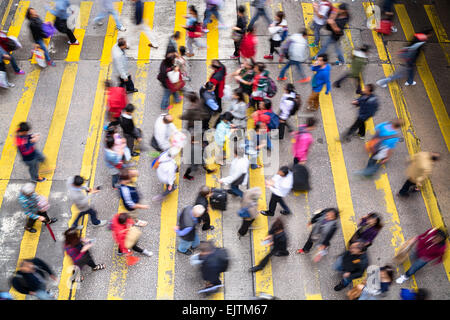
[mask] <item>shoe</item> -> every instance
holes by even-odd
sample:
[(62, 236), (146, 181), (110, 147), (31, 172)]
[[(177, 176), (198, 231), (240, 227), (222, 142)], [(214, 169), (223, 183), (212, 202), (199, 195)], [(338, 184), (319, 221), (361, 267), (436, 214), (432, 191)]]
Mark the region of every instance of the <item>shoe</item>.
[(184, 175), (183, 178), (190, 181), (194, 180), (194, 177), (192, 176), (188, 176)]
[(416, 82), (414, 81), (413, 80), (412, 84), (410, 84), (407, 82), (405, 82), (405, 86), (411, 86), (409, 85), (413, 86), (416, 85)]
[(300, 80), (299, 80), (295, 82), (302, 83), (306, 83), (310, 81), (311, 79), (311, 77), (308, 77), (304, 78)]
[(7, 84), (9, 88), (11, 88), (15, 87), (15, 84), (7, 82), (9, 83)]
[(218, 285), (217, 285), (206, 287), (198, 291), (199, 295), (201, 293), (211, 293), (216, 292), (219, 288), (225, 286), (222, 284)]
[(82, 230), (84, 226), (83, 225), (79, 225), (75, 227), (75, 230)]
[(30, 232), (31, 233), (35, 233), (38, 231), (34, 228), (25, 228), (25, 230)]
[(23, 75), (26, 73), (22, 70), (17, 71), (19, 72), (15, 72), (16, 75)]
[(340, 85), (340, 83), (338, 83), (337, 81), (333, 83), (333, 87), (338, 88), (342, 87)]
[(342, 284), (342, 282), (339, 283), (339, 284), (334, 287), (335, 292), (336, 291), (339, 291), (343, 289), (344, 288), (346, 287)]
[(210, 31), (207, 29), (202, 29), (203, 34), (204, 33), (208, 33)]
[(270, 212), (268, 211), (260, 211), (260, 214), (266, 216), (274, 216), (274, 214), (270, 214)]
[(119, 27), (121, 28), (117, 28), (119, 31), (124, 32), (126, 31), (126, 28), (123, 26)]
[(33, 182), (43, 182), (47, 180), (47, 178), (43, 177), (38, 177), (38, 179), (37, 180), (33, 180)]
[(188, 57), (192, 57), (195, 55), (192, 53), (186, 53), (186, 56)]
[(186, 252), (181, 252), (181, 251), (177, 249), (177, 251), (181, 253), (190, 256), (188, 255), (192, 255), (193, 251), (192, 253), (192, 250), (188, 249), (187, 250)]
[(47, 64), (50, 66), (54, 67), (57, 65), (53, 62), (55, 61), (47, 61)]
[(398, 31), (396, 27), (395, 26), (391, 26), (391, 32), (396, 33)]
[(129, 91), (127, 91), (127, 94), (131, 93), (135, 93), (138, 92), (138, 89), (134, 88), (133, 90)]
[(52, 224), (58, 221), (58, 219), (56, 218), (51, 218), (49, 222), (46, 224)]
[(299, 249), (295, 252), (298, 254), (306, 254), (310, 251), (306, 251), (302, 249)]
[(365, 140), (365, 136), (362, 136), (358, 134), (358, 136), (361, 140)]
[(253, 273), (258, 271), (262, 270), (262, 268), (258, 266), (254, 266), (254, 267), (249, 268), (248, 271)]
[(397, 195), (400, 197), (407, 198), (409, 197), (409, 194), (408, 193), (404, 194), (403, 194), (399, 192)]
[(148, 222), (146, 221), (141, 220), (137, 220), (137, 223), (136, 221), (135, 226), (142, 227), (144, 227), (148, 225)]
[(379, 79), (381, 80), (376, 81), (376, 84), (381, 87), (384, 88), (388, 87), (387, 86), (387, 83), (384, 83), (384, 85), (382, 80), (384, 79)]
[(345, 64), (344, 63), (338, 60), (338, 61), (335, 62), (335, 65), (338, 66)]
[(233, 59), (238, 59), (239, 57), (240, 56), (236, 56), (232, 55), (228, 58)]
[(102, 26), (103, 25), (103, 21), (99, 20), (99, 22), (98, 20), (96, 24), (99, 26)]
[(281, 210), (280, 213), (284, 215), (289, 215), (292, 213), (290, 212), (285, 210)]
[(396, 283), (399, 284), (401, 284), (409, 279), (410, 278), (405, 275), (401, 275), (400, 277), (396, 279)]
[(283, 252), (278, 251), (274, 253), (274, 256), (289, 256), (289, 252), (287, 252), (289, 251)]
[(131, 156), (134, 157), (135, 157), (141, 154), (137, 152), (132, 151), (134, 152), (131, 152)]
[(71, 43), (69, 40), (68, 43), (70, 45), (79, 45), (80, 44), (78, 40), (75, 41), (77, 42)]
[(144, 255), (145, 255), (149, 257), (153, 256), (153, 252), (149, 251), (145, 249), (144, 249), (142, 253)]
[(266, 55), (265, 54), (264, 59), (273, 60), (273, 55)]
[(311, 43), (310, 45), (309, 43), (309, 47), (312, 47), (310, 48), (314, 47), (318, 47), (315, 43)]
[(211, 231), (215, 229), (215, 227), (213, 226), (211, 226), (207, 229), (202, 229), (202, 231), (206, 231), (211, 230)]
[(283, 81), (287, 80), (287, 77), (282, 77), (284, 78), (277, 77), (277, 81)]
[(98, 227), (100, 227), (106, 225), (106, 223), (109, 221), (105, 220), (100, 220), (100, 223), (96, 225), (93, 226)]
[(157, 48), (159, 47), (151, 43), (149, 43), (148, 46), (155, 49), (159, 49)]

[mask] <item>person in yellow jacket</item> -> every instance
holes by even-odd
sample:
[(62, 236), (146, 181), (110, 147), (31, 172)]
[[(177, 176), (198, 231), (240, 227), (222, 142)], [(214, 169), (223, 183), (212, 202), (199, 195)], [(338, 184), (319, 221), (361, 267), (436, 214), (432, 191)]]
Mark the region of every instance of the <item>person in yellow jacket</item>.
[(440, 160), (440, 154), (432, 152), (419, 152), (411, 157), (409, 161), (409, 165), (406, 171), (407, 178), (408, 178), (399, 192), (399, 196), (408, 197), (410, 191), (419, 191), (419, 188), (422, 187), (423, 182), (430, 176), (435, 161)]

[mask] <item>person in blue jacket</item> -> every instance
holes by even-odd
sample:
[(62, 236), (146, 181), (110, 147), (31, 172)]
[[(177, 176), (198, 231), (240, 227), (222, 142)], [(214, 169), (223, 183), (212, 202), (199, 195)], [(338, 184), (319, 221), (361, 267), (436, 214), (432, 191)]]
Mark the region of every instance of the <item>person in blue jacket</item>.
[(328, 55), (324, 53), (317, 56), (317, 59), (314, 63), (311, 69), (315, 73), (312, 80), (312, 92), (308, 99), (307, 105), (307, 110), (316, 111), (319, 107), (319, 96), (322, 89), (325, 84), (326, 86), (326, 92), (327, 96), (331, 90), (330, 74), (331, 68), (328, 62)]

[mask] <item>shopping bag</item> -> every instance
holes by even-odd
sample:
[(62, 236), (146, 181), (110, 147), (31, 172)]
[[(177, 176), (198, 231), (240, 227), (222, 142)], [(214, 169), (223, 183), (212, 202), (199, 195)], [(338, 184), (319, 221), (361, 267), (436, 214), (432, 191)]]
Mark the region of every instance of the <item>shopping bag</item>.
[(393, 263), (396, 265), (399, 265), (403, 263), (407, 258), (410, 251), (414, 245), (416, 241), (415, 238), (411, 238), (402, 244), (398, 249), (396, 254), (393, 259)]
[(128, 231), (125, 238), (125, 247), (128, 249), (132, 248), (135, 245), (142, 234), (142, 231), (138, 228), (134, 226), (131, 226)]
[(47, 65), (45, 58), (45, 57), (44, 53), (42, 49), (34, 49), (33, 52), (36, 62), (41, 68), (45, 68)]

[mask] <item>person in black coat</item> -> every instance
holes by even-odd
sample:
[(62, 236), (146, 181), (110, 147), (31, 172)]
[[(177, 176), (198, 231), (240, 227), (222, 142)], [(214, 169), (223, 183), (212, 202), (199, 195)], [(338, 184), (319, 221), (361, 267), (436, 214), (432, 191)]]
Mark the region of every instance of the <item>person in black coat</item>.
[(45, 262), (38, 258), (34, 258), (32, 259), (26, 259), (21, 262), (18, 270), (11, 280), (12, 287), (20, 293), (27, 295), (33, 295), (42, 300), (51, 300), (56, 299), (46, 291), (46, 284), (45, 280), (48, 274), (53, 281), (58, 280), (55, 274)]
[(223, 271), (223, 267), (222, 262), (220, 256), (220, 249), (215, 247), (212, 241), (205, 241), (200, 243), (199, 247), (200, 251), (198, 259), (201, 261), (201, 266), (200, 270), (202, 275), (203, 280), (206, 282), (206, 286), (201, 290), (197, 293), (212, 293), (218, 291), (216, 290), (223, 286), (223, 285), (220, 279), (220, 275)]
[(211, 188), (205, 185), (201, 187), (200, 191), (196, 199), (195, 204), (196, 205), (200, 204), (201, 205), (205, 208), (205, 212), (203, 214), (200, 218), (201, 219), (199, 220), (203, 222), (202, 231), (213, 230), (214, 228), (215, 227), (210, 225), (209, 206), (209, 199), (212, 194)]
[(30, 23), (29, 25), (33, 39), (36, 44), (35, 48), (40, 47), (43, 51), (48, 65), (55, 66), (55, 63), (51, 59), (47, 48), (44, 43), (43, 39), (47, 37), (42, 28), (43, 23), (37, 13), (35, 9), (30, 7), (26, 13), (26, 17)]
[(338, 259), (334, 265), (334, 269), (337, 271), (343, 272), (342, 279), (334, 288), (335, 291), (339, 291), (348, 286), (352, 281), (354, 279), (360, 278), (364, 273), (369, 264), (368, 257), (366, 251), (363, 251), (364, 247), (363, 242), (354, 242), (349, 246), (348, 250), (343, 253)]
[(141, 143), (142, 139), (142, 132), (139, 128), (135, 127), (134, 122), (132, 118), (132, 113), (134, 112), (135, 108), (133, 104), (127, 104), (122, 113), (119, 120), (122, 129), (127, 143), (127, 147), (129, 148), (132, 158), (140, 154), (133, 150), (135, 140)]

